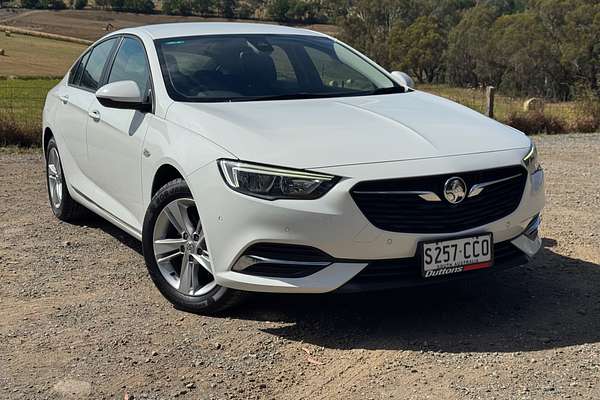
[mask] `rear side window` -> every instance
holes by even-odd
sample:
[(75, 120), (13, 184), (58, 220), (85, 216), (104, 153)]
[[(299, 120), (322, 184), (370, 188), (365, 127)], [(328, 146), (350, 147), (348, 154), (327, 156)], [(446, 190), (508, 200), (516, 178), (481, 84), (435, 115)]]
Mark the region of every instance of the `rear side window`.
[(123, 41), (117, 53), (109, 76), (108, 83), (130, 80), (137, 83), (143, 95), (148, 95), (150, 75), (145, 50), (142, 44), (137, 40), (132, 38), (126, 37)]
[(82, 74), (90, 55), (90, 52), (87, 52), (80, 60), (79, 62), (71, 72), (69, 79), (69, 84), (76, 86), (79, 86), (81, 79)]
[(113, 48), (117, 41), (117, 38), (113, 38), (99, 44), (92, 50), (83, 72), (80, 83), (81, 87), (95, 91), (99, 88), (104, 68)]

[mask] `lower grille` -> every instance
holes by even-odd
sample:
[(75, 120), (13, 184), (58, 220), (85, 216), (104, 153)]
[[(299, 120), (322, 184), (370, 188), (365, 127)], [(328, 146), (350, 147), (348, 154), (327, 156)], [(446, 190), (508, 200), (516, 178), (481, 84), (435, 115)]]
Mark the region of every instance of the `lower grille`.
[[(406, 258), (374, 261), (368, 264), (365, 268), (345, 285), (349, 287), (354, 286), (364, 288), (370, 286), (374, 288), (382, 288), (402, 286), (407, 286), (430, 283), (442, 280), (468, 276), (472, 274), (477, 274), (484, 270), (463, 272), (453, 275), (449, 275), (438, 278), (422, 278), (421, 273), (421, 261), (419, 255), (414, 257)], [(497, 270), (524, 264), (528, 262), (528, 260), (524, 253), (515, 246), (509, 241), (494, 244), (494, 264), (490, 270)]]
[[(360, 182), (352, 188), (350, 193), (360, 210), (373, 225), (387, 231), (410, 233), (447, 233), (461, 231), (481, 226), (503, 218), (515, 211), (520, 203), (526, 182), (527, 172), (521, 165), (461, 173), (421, 177)], [(455, 176), (462, 178), (466, 184), (467, 190), (478, 184), (499, 181), (486, 187), (476, 195), (466, 198), (458, 204), (451, 204), (444, 199), (444, 185), (447, 180)], [(428, 201), (418, 193), (429, 192), (440, 201)]]

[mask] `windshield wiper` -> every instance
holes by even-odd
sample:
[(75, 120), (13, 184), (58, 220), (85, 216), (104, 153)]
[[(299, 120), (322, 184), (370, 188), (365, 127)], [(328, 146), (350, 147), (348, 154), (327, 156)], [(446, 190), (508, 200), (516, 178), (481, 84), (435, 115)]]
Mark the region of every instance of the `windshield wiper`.
[(403, 87), (399, 86), (392, 86), (394, 87), (378, 88), (368, 91), (324, 93), (320, 93), (300, 92), (283, 94), (259, 96), (246, 96), (234, 97), (222, 99), (222, 101), (229, 102), (263, 101), (278, 100), (314, 99), (319, 98), (347, 97), (386, 94), (399, 93), (405, 93), (406, 91)]
[(391, 94), (396, 93), (404, 93), (408, 91), (403, 87), (401, 86), (391, 86), (393, 87), (389, 87), (377, 88), (373, 90), (368, 92), (363, 92), (367, 95)]
[(280, 100), (309, 99), (316, 98), (321, 98), (338, 96), (340, 94), (326, 93), (315, 93), (299, 92), (297, 93), (293, 93), (273, 95), (259, 96), (249, 96), (233, 97), (226, 100), (227, 101), (235, 102), (242, 101), (257, 101)]

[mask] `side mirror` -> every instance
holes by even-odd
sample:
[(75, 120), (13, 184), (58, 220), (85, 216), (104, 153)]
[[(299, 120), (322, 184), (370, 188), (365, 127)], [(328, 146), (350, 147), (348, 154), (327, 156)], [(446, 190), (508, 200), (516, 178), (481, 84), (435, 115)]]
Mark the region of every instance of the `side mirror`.
[(415, 84), (412, 78), (407, 74), (403, 72), (399, 71), (392, 71), (391, 74), (398, 84), (399, 84), (407, 88), (414, 88)]
[(144, 101), (139, 87), (136, 82), (128, 80), (130, 81), (122, 81), (106, 84), (96, 91), (96, 97), (103, 106), (111, 108), (126, 109), (133, 109), (143, 111), (149, 110), (150, 104)]

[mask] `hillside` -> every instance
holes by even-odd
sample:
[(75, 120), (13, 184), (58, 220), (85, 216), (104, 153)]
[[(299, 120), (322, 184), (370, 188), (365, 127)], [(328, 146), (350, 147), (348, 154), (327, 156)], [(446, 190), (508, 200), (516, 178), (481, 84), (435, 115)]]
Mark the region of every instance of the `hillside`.
[[(11, 19), (4, 21), (0, 17), (0, 24), (43, 32), (75, 37), (90, 40), (95, 40), (107, 33), (107, 27), (112, 30), (141, 25), (178, 22), (221, 21), (229, 21), (248, 22), (248, 20), (228, 20), (220, 18), (208, 18), (189, 16), (174, 16), (155, 14), (150, 15), (98, 10), (63, 10), (59, 11), (39, 10), (11, 15)], [(334, 35), (337, 33), (337, 28), (332, 25), (317, 24), (303, 27)]]

